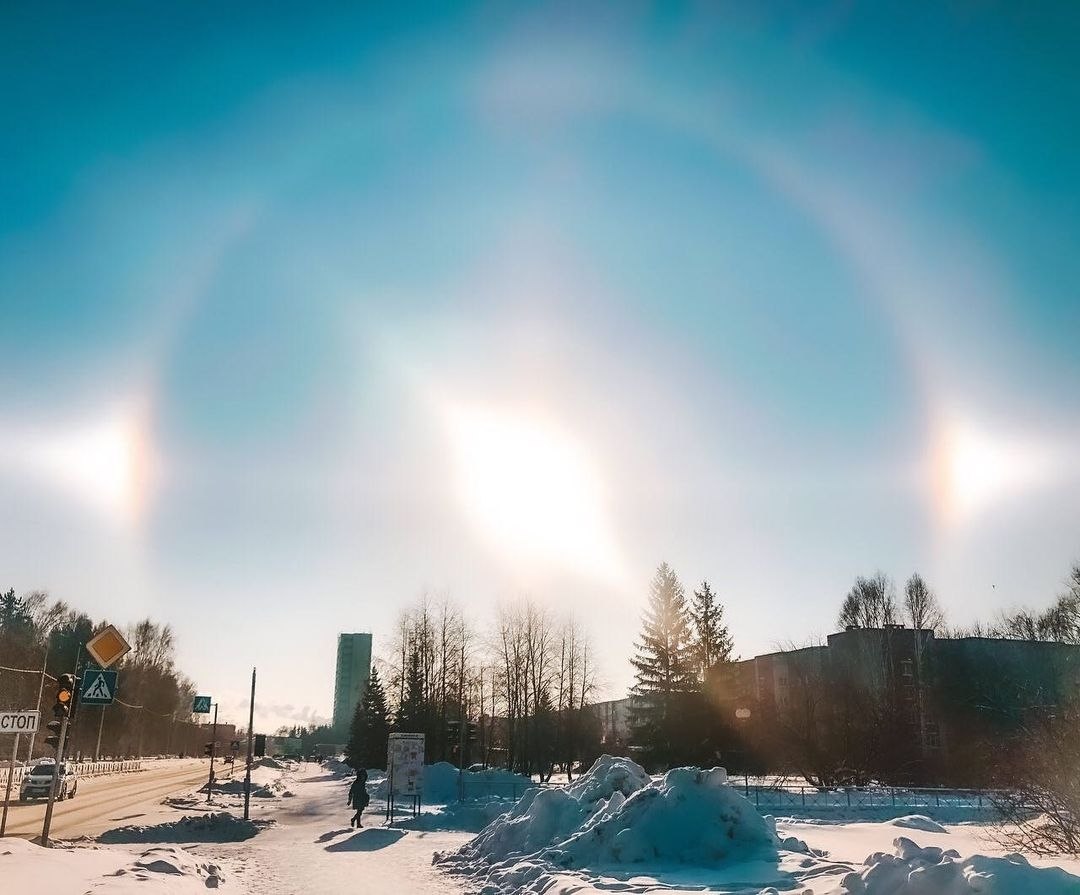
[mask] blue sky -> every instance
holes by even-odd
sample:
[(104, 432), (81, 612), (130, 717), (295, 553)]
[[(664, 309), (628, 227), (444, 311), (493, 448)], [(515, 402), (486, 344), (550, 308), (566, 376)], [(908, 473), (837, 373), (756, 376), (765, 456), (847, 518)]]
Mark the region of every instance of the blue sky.
[[(1077, 21), (1072, 5), (840, 4), (535, 4), (361, 12), (354, 3), (206, 10), (188, 5), (6, 10), (0, 34), (0, 88), (9, 122), (0, 132), (0, 560), (13, 587), (39, 588), (122, 623), (147, 612), (175, 623), (185, 670), (241, 710), (246, 670), (255, 661), (268, 692), (265, 722), (329, 714), (332, 641), (338, 629), (388, 633), (396, 612), (426, 590), (452, 595), (482, 624), (496, 603), (523, 593), (581, 616), (600, 646), (609, 691), (618, 696), (651, 569), (667, 559), (690, 585), (707, 576), (726, 601), (738, 648), (745, 656), (828, 631), (853, 576), (880, 568), (899, 580), (921, 569), (956, 623), (1052, 597), (1080, 549), (1080, 379), (1078, 274)], [(553, 487), (517, 491), (535, 461)], [(523, 440), (530, 446), (505, 470), (503, 454)]]

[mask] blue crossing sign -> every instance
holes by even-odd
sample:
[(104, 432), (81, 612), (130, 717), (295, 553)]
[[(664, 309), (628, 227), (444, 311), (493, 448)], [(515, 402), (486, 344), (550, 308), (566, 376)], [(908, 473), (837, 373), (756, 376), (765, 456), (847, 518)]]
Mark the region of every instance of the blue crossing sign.
[(194, 696), (192, 712), (194, 714), (209, 714), (211, 710), (212, 696), (200, 696)]
[(104, 706), (112, 703), (116, 695), (118, 672), (114, 670), (88, 669), (83, 671), (79, 700), (82, 705), (99, 705)]

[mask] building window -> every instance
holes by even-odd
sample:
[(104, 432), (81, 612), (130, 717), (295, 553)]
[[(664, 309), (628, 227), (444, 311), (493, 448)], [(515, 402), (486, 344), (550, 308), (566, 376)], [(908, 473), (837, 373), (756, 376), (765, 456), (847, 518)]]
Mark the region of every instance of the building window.
[(913, 678), (913, 661), (910, 659), (903, 659), (901, 662), (901, 672), (903, 677), (908, 678)]
[(935, 724), (930, 723), (926, 727), (926, 747), (932, 749), (939, 749), (941, 745), (939, 727)]

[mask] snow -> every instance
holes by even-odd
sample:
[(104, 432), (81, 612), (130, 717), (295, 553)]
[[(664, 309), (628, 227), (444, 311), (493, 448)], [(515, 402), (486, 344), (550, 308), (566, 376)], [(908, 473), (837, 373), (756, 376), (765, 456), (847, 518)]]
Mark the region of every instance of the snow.
[[(965, 895), (977, 892), (992, 895), (1080, 895), (1080, 878), (1059, 867), (1039, 867), (1016, 855), (994, 855), (981, 852), (971, 831), (959, 835), (922, 815), (909, 815), (881, 823), (859, 825), (779, 822), (759, 813), (728, 780), (723, 769), (678, 768), (653, 781), (632, 761), (604, 756), (588, 773), (566, 789), (534, 789), (457, 851), (435, 855), (435, 865), (486, 895), (596, 893), (616, 890), (627, 893), (708, 891), (770, 895), (791, 891), (836, 895)], [(919, 845), (906, 837), (894, 838), (897, 827), (920, 830), (920, 836), (972, 847), (967, 856), (940, 843)], [(835, 839), (846, 856), (830, 855), (820, 844)], [(850, 857), (852, 848), (862, 848), (857, 858)], [(892, 840), (892, 852), (879, 848)]]
[(253, 821), (234, 816), (226, 811), (192, 816), (185, 816), (177, 820), (154, 825), (130, 825), (114, 828), (97, 837), (98, 842), (111, 844), (122, 843), (168, 843), (221, 842), (242, 841), (256, 835), (271, 822), (263, 820)]
[(508, 811), (455, 853), (436, 856), (436, 862), (449, 872), (485, 882), (485, 892), (545, 891), (560, 871), (636, 864), (647, 868), (672, 865), (714, 866), (765, 861), (775, 865), (781, 847), (805, 855), (810, 849), (794, 836), (781, 841), (772, 819), (761, 815), (729, 783), (724, 769), (677, 768), (656, 782), (639, 766), (627, 759), (602, 755), (588, 772), (567, 788), (531, 789)]
[(963, 858), (954, 850), (944, 850), (936, 846), (921, 847), (909, 839), (901, 836), (894, 841), (894, 853), (874, 853), (865, 860), (863, 869), (850, 873), (842, 880), (840, 891), (854, 895), (967, 895), (972, 892), (987, 895), (1076, 895), (1080, 890), (1080, 879), (1057, 867), (1047, 868), (1034, 867), (1021, 855), (1013, 854), (1002, 857), (974, 856)]
[(0, 842), (0, 878), (5, 892), (42, 892), (50, 895), (69, 892), (138, 893), (142, 895), (188, 895), (205, 892), (207, 888), (226, 887), (226, 876), (217, 864), (203, 860), (175, 846), (158, 847), (134, 852), (116, 848), (42, 848), (22, 839), (10, 838)]
[[(490, 769), (476, 772), (463, 771), (465, 799), (487, 798), (498, 796), (515, 798), (534, 784), (528, 777), (500, 769)], [(436, 805), (454, 802), (459, 799), (459, 769), (446, 761), (424, 766), (422, 799), (424, 803)], [(372, 791), (373, 798), (386, 800), (389, 789), (389, 780), (383, 776)]]
[(513, 800), (495, 797), (468, 800), (464, 802), (453, 802), (424, 811), (416, 817), (408, 817), (394, 825), (407, 829), (430, 831), (460, 831), (478, 833), (494, 820), (511, 809), (514, 804)]
[(943, 833), (948, 833), (948, 830), (942, 825), (924, 815), (906, 815), (890, 821), (891, 825), (898, 827), (926, 832)]

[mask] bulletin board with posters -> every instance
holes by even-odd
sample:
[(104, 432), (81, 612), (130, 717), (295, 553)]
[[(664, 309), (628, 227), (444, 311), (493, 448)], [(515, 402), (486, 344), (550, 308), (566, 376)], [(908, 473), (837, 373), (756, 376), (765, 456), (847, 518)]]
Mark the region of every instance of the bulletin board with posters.
[(409, 802), (413, 815), (419, 814), (423, 789), (423, 778), (425, 747), (425, 735), (421, 733), (390, 733), (388, 741), (387, 770), (388, 786), (387, 814), (389, 822), (393, 822), (395, 806), (398, 800)]

